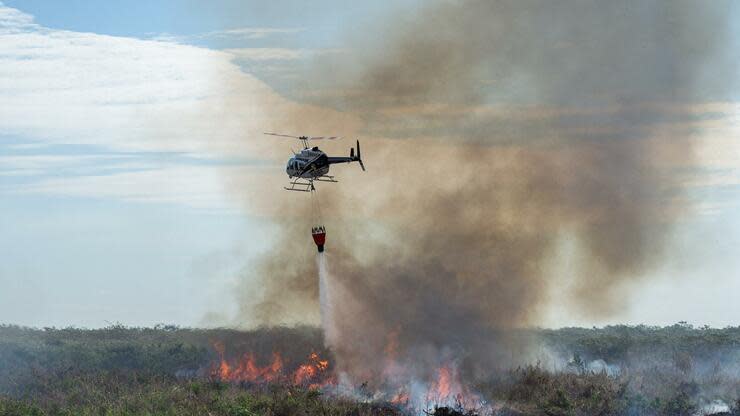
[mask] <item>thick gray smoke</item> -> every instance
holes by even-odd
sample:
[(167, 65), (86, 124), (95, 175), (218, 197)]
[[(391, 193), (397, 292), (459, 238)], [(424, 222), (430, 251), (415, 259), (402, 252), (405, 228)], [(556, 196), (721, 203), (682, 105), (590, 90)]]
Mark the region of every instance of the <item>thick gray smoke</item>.
[[(346, 297), (332, 304), (337, 323), (335, 349), (339, 366), (358, 380), (380, 375), (389, 342), (404, 361), (424, 363), (468, 357), (476, 366), (462, 365), (467, 374), (496, 363), (505, 349), (495, 330), (536, 323), (549, 289), (561, 281), (549, 268), (567, 245), (572, 296), (566, 299), (591, 316), (606, 316), (621, 306), (629, 283), (643, 278), (661, 261), (673, 224), (685, 209), (680, 185), (669, 169), (692, 158), (693, 122), (714, 117), (697, 109), (697, 103), (723, 99), (737, 59), (726, 46), (730, 1), (441, 1), (410, 15), (397, 16), (348, 36), (347, 54), (338, 61), (318, 61), (299, 87), (311, 88), (312, 101), (357, 116), (363, 123), (358, 132), (369, 171), (362, 177), (353, 167), (340, 167), (343, 184), (320, 187), (328, 231), (329, 270)], [(245, 302), (244, 313), (267, 324), (288, 321), (318, 308), (317, 272), (312, 257), (307, 223), (278, 220), (283, 241), (248, 277), (263, 289), (258, 301)], [(297, 194), (289, 206), (276, 206), (279, 214), (308, 207)], [(334, 134), (346, 134), (340, 124)]]

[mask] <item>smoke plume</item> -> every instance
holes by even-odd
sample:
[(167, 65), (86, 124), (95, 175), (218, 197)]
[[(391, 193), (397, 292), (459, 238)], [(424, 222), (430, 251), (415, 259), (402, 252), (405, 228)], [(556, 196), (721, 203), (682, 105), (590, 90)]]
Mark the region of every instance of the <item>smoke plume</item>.
[[(346, 55), (315, 62), (295, 88), (307, 102), (339, 111), (355, 121), (310, 134), (358, 135), (368, 172), (353, 166), (332, 166), (341, 183), (318, 187), (327, 228), (330, 285), (341, 288), (342, 299), (332, 299), (332, 341), (339, 367), (356, 380), (379, 378), (391, 344), (399, 361), (424, 363), (413, 377), (426, 377), (430, 361), (471, 359), (459, 364), (467, 375), (497, 363), (507, 342), (496, 335), (497, 330), (537, 323), (551, 288), (568, 278), (573, 287), (566, 301), (588, 316), (606, 317), (622, 306), (630, 283), (639, 282), (663, 258), (672, 227), (686, 207), (681, 189), (670, 169), (692, 159), (693, 122), (713, 117), (692, 105), (724, 98), (735, 67), (724, 48), (730, 2), (472, 0), (436, 2), (414, 13), (395, 17), (348, 35)], [(287, 215), (308, 213), (308, 196), (261, 196), (274, 212), (280, 238), (272, 252), (246, 274), (251, 290), (242, 303), (244, 315), (264, 324), (295, 321), (318, 312), (318, 286), (307, 220)], [(561, 256), (568, 256), (567, 276), (552, 276), (552, 263)], [(296, 115), (287, 126), (298, 128), (305, 122)], [(350, 144), (346, 142), (324, 149), (332, 153)]]

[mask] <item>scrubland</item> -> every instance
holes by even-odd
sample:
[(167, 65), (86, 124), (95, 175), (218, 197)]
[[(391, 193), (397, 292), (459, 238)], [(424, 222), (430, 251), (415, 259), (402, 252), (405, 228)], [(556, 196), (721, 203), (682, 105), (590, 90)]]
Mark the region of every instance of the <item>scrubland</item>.
[[(38, 329), (0, 325), (0, 415), (367, 415), (405, 415), (409, 410), (375, 398), (362, 384), (346, 395), (325, 386), (291, 383), (289, 377), (268, 382), (223, 380), (217, 373), (220, 360), (250, 352), (257, 362), (267, 362), (279, 350), (286, 374), (296, 370), (312, 352), (331, 360), (331, 352), (324, 347), (320, 329), (310, 327), (266, 328), (249, 331), (222, 329), (195, 329), (161, 326), (150, 328), (130, 328), (117, 325), (102, 329)], [(514, 415), (698, 415), (711, 414), (740, 415), (740, 328), (695, 328), (682, 323), (668, 327), (618, 326), (595, 328), (533, 329), (514, 331), (506, 336), (537, 346), (530, 362), (501, 363), (501, 371), (469, 378), (485, 405), (474, 409), (429, 406), (419, 412), (440, 415), (481, 414)], [(224, 345), (225, 354), (213, 345)]]

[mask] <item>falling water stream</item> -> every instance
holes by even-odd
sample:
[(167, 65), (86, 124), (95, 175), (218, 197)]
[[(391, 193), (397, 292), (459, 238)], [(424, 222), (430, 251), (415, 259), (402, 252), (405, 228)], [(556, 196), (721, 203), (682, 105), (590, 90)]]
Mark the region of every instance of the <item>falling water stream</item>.
[(319, 289), (321, 324), (324, 331), (325, 344), (330, 347), (336, 345), (337, 337), (337, 330), (335, 316), (334, 300), (337, 298), (332, 292), (333, 286), (328, 271), (326, 254), (321, 252), (317, 254), (317, 267), (319, 274)]

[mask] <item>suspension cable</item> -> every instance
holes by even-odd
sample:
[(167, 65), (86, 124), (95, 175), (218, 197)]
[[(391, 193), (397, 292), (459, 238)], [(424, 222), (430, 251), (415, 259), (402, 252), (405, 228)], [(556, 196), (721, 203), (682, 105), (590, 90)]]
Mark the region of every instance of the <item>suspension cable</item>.
[(313, 225), (319, 225), (323, 226), (323, 218), (322, 216), (320, 202), (318, 194), (315, 188), (311, 190), (312, 210), (312, 219), (315, 224)]

